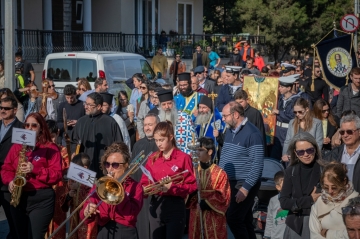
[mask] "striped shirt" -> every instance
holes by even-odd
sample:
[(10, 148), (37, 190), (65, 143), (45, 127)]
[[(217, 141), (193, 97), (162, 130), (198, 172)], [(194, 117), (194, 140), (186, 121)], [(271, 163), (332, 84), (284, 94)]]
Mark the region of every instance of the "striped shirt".
[(244, 181), (242, 187), (249, 191), (261, 178), (263, 168), (264, 150), (264, 143), (260, 131), (251, 123), (245, 118), (240, 127), (235, 130), (228, 130), (225, 135), (219, 166), (227, 173), (229, 180)]

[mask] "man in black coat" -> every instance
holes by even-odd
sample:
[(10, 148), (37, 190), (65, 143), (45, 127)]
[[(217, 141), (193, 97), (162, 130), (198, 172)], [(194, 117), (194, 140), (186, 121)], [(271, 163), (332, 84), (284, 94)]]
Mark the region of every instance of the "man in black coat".
[[(132, 152), (132, 160), (143, 150), (146, 157), (149, 153), (158, 151), (158, 148), (153, 137), (154, 130), (156, 126), (160, 121), (159, 117), (155, 114), (150, 113), (145, 116), (143, 125), (144, 129), (145, 137), (137, 141), (134, 146)], [(149, 210), (150, 198), (144, 198), (143, 202), (143, 206), (137, 218), (137, 228), (142, 228), (138, 232), (138, 239), (146, 239), (150, 238), (149, 223), (149, 215), (148, 217)], [(142, 172), (140, 169), (133, 174), (132, 178), (138, 182), (139, 182), (142, 176)], [(143, 165), (147, 164), (145, 161)]]
[[(0, 103), (0, 115), (2, 119), (0, 122), (0, 167), (1, 168), (4, 163), (6, 156), (12, 145), (12, 132), (13, 128), (23, 128), (23, 123), (19, 121), (16, 117), (16, 115), (18, 104), (15, 98), (11, 97), (7, 97), (2, 99)], [(15, 228), (12, 219), (10, 211), (10, 205), (11, 195), (8, 189), (8, 185), (3, 185), (1, 178), (0, 180), (0, 206), (3, 206), (10, 230), (9, 234), (8, 234), (6, 239), (15, 238), (16, 234)]]
[(349, 180), (353, 182), (354, 189), (359, 192), (360, 190), (360, 136), (360, 118), (356, 115), (347, 115), (342, 118), (340, 122), (340, 128), (339, 132), (341, 136), (342, 140), (344, 144), (337, 147), (332, 150), (327, 154), (326, 154), (324, 159), (327, 161), (337, 161), (346, 164), (347, 166)]

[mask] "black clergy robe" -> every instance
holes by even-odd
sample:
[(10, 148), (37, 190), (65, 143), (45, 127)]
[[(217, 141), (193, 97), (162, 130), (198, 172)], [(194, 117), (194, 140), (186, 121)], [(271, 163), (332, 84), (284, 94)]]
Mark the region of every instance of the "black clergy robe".
[(264, 146), (264, 152), (266, 157), (267, 155), (267, 149), (266, 136), (264, 123), (263, 118), (260, 112), (260, 111), (249, 105), (248, 106), (245, 110), (244, 115), (244, 116), (248, 118), (248, 121), (255, 125), (260, 131), (262, 136), (263, 136)]
[(77, 145), (81, 140), (81, 145), (80, 152), (86, 153), (91, 158), (90, 170), (97, 172), (97, 179), (104, 175), (100, 169), (100, 161), (106, 149), (106, 147), (110, 145), (115, 142), (123, 142), (122, 134), (118, 124), (111, 116), (101, 113), (95, 116), (91, 115), (86, 115), (80, 118), (73, 129), (71, 136), (71, 140), (72, 152), (76, 152), (75, 151)]
[[(138, 228), (138, 239), (147, 239), (151, 238), (150, 234), (149, 215), (149, 210), (150, 198), (144, 198), (143, 201), (143, 206), (139, 214), (138, 214), (136, 227)], [(150, 152), (154, 152), (158, 151), (158, 147), (156, 146), (154, 138), (149, 140), (146, 136), (136, 142), (133, 148), (132, 153), (132, 160), (135, 157), (143, 150), (146, 157)], [(143, 174), (140, 168), (132, 175), (132, 177), (135, 181), (139, 182)], [(146, 163), (145, 161), (143, 165), (147, 164)]]

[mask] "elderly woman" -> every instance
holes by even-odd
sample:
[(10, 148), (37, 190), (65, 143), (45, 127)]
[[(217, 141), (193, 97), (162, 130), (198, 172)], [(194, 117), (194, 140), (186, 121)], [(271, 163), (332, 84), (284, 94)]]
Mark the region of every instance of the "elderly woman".
[(342, 238), (348, 238), (346, 228), (343, 221), (342, 212), (342, 208), (346, 206), (351, 198), (357, 197), (359, 193), (355, 191), (352, 184), (348, 178), (346, 165), (338, 162), (332, 162), (324, 167), (321, 177), (321, 184), (322, 188), (321, 196), (311, 208), (310, 221), (309, 225), (310, 227), (311, 238), (316, 239), (331, 238), (335, 239)]
[(321, 194), (319, 189), (320, 173), (320, 166), (317, 160), (321, 159), (321, 152), (313, 136), (307, 132), (301, 132), (294, 136), (289, 146), (289, 152), (291, 152), (290, 165), (285, 171), (284, 181), (279, 200), (282, 209), (289, 211), (286, 221), (286, 227), (283, 238), (300, 239), (310, 239), (309, 221), (310, 211), (311, 207), (316, 201)]

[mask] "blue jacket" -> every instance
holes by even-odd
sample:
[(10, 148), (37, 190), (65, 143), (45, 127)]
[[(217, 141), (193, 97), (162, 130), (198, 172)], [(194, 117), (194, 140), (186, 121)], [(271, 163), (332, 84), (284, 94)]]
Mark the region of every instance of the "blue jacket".
[(278, 107), (279, 113), (276, 117), (277, 121), (284, 123), (289, 123), (291, 119), (293, 119), (295, 116), (293, 112), (293, 109), (295, 102), (299, 97), (299, 95), (294, 95), (290, 97), (289, 98), (284, 105), (284, 103), (283, 96), (280, 96), (278, 102)]
[[(230, 93), (232, 92), (230, 87), (228, 84), (221, 86), (216, 102), (216, 107), (218, 108), (219, 112), (221, 112), (224, 106), (229, 103), (229, 102), (234, 100), (233, 94)], [(242, 89), (242, 87), (240, 87), (236, 90)]]

